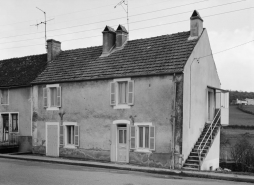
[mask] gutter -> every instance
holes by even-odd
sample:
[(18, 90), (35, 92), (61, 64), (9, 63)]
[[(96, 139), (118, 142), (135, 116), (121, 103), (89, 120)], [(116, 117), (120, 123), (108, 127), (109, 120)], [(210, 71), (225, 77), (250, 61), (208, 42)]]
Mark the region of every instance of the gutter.
[(66, 80), (62, 80), (47, 82), (48, 81), (40, 82), (32, 82), (31, 84), (35, 85), (44, 84), (62, 83), (71, 82), (89, 81), (98, 80), (102, 80), (118, 78), (136, 77), (141, 77), (152, 76), (169, 75), (177, 74), (181, 74), (184, 72), (182, 71), (178, 71), (176, 72), (167, 72), (155, 74), (143, 74), (131, 75), (115, 76), (116, 75), (112, 76), (104, 77), (99, 77), (87, 79), (76, 79)]

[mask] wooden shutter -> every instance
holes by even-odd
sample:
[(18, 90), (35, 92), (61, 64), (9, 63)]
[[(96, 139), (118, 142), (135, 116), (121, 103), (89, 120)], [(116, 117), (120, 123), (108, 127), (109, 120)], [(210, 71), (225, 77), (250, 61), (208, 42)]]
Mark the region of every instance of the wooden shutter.
[(112, 124), (111, 127), (110, 136), (111, 134), (110, 140), (111, 138), (110, 142), (111, 146), (110, 155), (110, 160), (111, 162), (115, 162), (116, 160), (116, 136), (117, 128), (115, 124)]
[(0, 92), (1, 104), (3, 104), (3, 90), (0, 90)]
[(130, 126), (130, 149), (135, 149), (136, 147), (136, 127), (134, 126)]
[(61, 87), (57, 87), (57, 107), (61, 107)]
[(47, 98), (48, 94), (48, 88), (43, 88), (43, 105), (44, 107), (48, 107), (48, 96)]
[(134, 81), (132, 80), (133, 81), (129, 81), (128, 84), (128, 105), (134, 105)]
[(115, 82), (111, 82), (110, 85), (110, 105), (116, 105), (116, 83)]
[(149, 129), (149, 146), (150, 150), (155, 150), (155, 127), (154, 126), (150, 126)]
[(9, 114), (9, 131), (11, 134), (12, 130), (12, 114)]
[(75, 146), (79, 146), (79, 126), (74, 126), (74, 142)]
[(60, 146), (64, 146), (64, 126), (62, 125), (60, 125), (60, 131), (59, 138), (60, 136), (59, 140), (59, 144)]

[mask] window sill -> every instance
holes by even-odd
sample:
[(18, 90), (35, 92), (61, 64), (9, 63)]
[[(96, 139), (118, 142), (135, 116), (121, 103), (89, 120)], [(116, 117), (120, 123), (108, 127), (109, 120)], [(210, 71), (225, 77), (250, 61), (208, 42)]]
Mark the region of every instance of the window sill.
[(138, 148), (140, 149), (135, 149), (134, 152), (147, 153), (151, 153), (153, 152), (148, 149), (144, 149)]
[(49, 107), (45, 110), (59, 110), (59, 107)]
[(10, 105), (8, 104), (2, 104), (0, 105), (6, 106)]
[(119, 104), (117, 105), (116, 105), (112, 108), (117, 109), (129, 109), (132, 107), (126, 104)]
[(75, 149), (76, 149), (76, 146), (74, 145), (65, 145), (64, 148)]

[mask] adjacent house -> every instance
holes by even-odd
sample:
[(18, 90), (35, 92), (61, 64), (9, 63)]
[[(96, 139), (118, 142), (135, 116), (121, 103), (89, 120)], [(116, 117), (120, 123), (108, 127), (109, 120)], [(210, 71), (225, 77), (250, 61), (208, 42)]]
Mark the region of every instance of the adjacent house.
[[(32, 124), (33, 152), (44, 154), (48, 156), (57, 156), (79, 158), (103, 161), (120, 162), (147, 166), (209, 170), (214, 170), (219, 166), (220, 132), (220, 124), (228, 125), (228, 92), (220, 88), (220, 82), (212, 54), (207, 31), (203, 26), (203, 20), (197, 11), (194, 11), (190, 19), (190, 30), (173, 34), (143, 39), (133, 40), (128, 40), (128, 31), (120, 24), (115, 30), (107, 25), (102, 33), (103, 42), (102, 46), (93, 47), (62, 51), (60, 42), (53, 40), (48, 40), (47, 66), (32, 82), (32, 90), (28, 89), (26, 103), (32, 92)], [(19, 111), (19, 109), (7, 111)]]
[(27, 56), (25, 57), (8, 59), (0, 61), (0, 93), (1, 97), (0, 106), (0, 147), (0, 151), (5, 152), (5, 150), (15, 147), (15, 150), (20, 152), (31, 151), (32, 147), (32, 135), (31, 118), (33, 111), (31, 106), (33, 101), (31, 98), (32, 92), (31, 82), (43, 71), (46, 66), (47, 62), (47, 57), (46, 53), (41, 55)]

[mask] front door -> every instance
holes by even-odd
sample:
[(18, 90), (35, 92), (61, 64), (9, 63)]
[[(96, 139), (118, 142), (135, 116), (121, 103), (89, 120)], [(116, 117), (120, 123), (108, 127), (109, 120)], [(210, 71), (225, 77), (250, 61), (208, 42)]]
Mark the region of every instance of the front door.
[(127, 128), (125, 127), (118, 127), (117, 132), (117, 161), (120, 162), (127, 162), (127, 154), (128, 150), (127, 145)]
[(8, 141), (9, 137), (9, 114), (2, 114), (3, 124), (3, 126), (2, 133), (3, 131), (2, 135), (3, 133), (2, 141)]
[(59, 132), (58, 123), (56, 122), (47, 122), (46, 125), (46, 155), (49, 156), (58, 157), (59, 155)]

